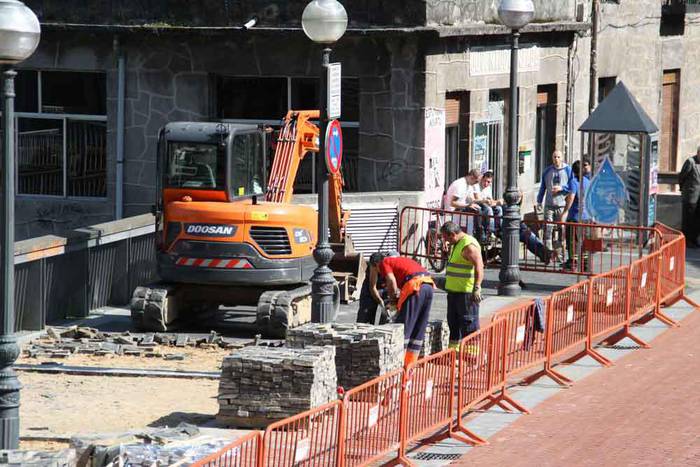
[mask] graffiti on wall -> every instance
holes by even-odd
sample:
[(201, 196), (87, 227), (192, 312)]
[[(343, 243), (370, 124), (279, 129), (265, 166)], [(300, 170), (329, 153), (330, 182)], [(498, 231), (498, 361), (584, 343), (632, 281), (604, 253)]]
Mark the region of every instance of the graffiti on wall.
[(425, 178), (424, 185), (425, 201), (428, 207), (435, 208), (439, 208), (444, 190), (445, 168), (445, 113), (444, 109), (427, 108), (425, 111)]

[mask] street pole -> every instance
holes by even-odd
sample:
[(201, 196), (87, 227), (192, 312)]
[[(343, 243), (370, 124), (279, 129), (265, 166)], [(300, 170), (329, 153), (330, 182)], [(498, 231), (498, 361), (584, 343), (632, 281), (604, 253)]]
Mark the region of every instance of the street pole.
[(510, 82), (510, 96), (508, 136), (509, 148), (507, 170), (507, 185), (504, 197), (505, 205), (502, 225), (503, 237), (502, 263), (499, 278), (498, 294), (505, 296), (517, 296), (521, 294), (520, 281), (520, 273), (518, 263), (519, 250), (520, 196), (518, 189), (518, 175), (517, 171), (518, 163), (518, 92), (518, 53), (520, 33), (518, 29), (513, 29), (512, 36)]
[(14, 180), (14, 100), (15, 96), (14, 83), (16, 72), (6, 68), (3, 72), (3, 136), (2, 197), (0, 218), (2, 237), (0, 242), (2, 269), (2, 308), (0, 312), (2, 316), (2, 333), (0, 337), (0, 449), (19, 449), (19, 419), (20, 383), (12, 366), (20, 353), (15, 338), (14, 273), (14, 195), (15, 191)]
[(328, 123), (327, 112), (327, 80), (331, 49), (325, 46), (322, 52), (322, 63), (320, 80), (319, 113), (319, 146), (316, 175), (318, 179), (318, 226), (317, 243), (313, 255), (318, 264), (311, 279), (312, 287), (312, 321), (322, 323), (335, 321), (334, 291), (336, 282), (329, 266), (334, 254), (331, 248), (328, 236), (329, 224), (328, 220), (329, 202), (329, 176), (325, 161), (325, 134)]

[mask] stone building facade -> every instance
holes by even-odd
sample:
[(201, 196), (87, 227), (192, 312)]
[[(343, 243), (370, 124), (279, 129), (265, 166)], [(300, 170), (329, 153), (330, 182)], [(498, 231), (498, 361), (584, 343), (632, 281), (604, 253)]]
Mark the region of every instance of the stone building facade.
[[(167, 121), (219, 119), (276, 124), (289, 106), (313, 106), (321, 51), (304, 36), (299, 23), (306, 0), (123, 2), (26, 0), (42, 21), (42, 41), (35, 55), (20, 66), (23, 83), (36, 81), (40, 95), (59, 72), (98, 73), (103, 81), (104, 115), (72, 115), (68, 104), (74, 89), (59, 78), (55, 82), (62, 94), (54, 103), (42, 100), (38, 109), (20, 115), (27, 125), (20, 124), (21, 178), (27, 182), (17, 198), (17, 239), (22, 239), (148, 212), (154, 200), (157, 132)], [(470, 167), (492, 168), (503, 184), (508, 102), (508, 31), (497, 23), (497, 0), (345, 1), (350, 28), (334, 48), (331, 60), (343, 63), (343, 123), (347, 140), (345, 178), (352, 202), (374, 199), (380, 191), (382, 199), (438, 206), (447, 184)], [(519, 129), (521, 185), (530, 205), (542, 170), (553, 148), (563, 149), (570, 160), (578, 156), (578, 127), (587, 115), (590, 45), (590, 0), (535, 1), (537, 18), (522, 34)], [(680, 70), (679, 115), (676, 167), (700, 138), (697, 92), (700, 16), (686, 12), (684, 34), (661, 36), (661, 6), (658, 0), (620, 0), (602, 3), (599, 60), (599, 77), (623, 79), (653, 118), (661, 118), (663, 69)], [(32, 159), (38, 147), (50, 147), (43, 152), (63, 163), (53, 163), (54, 175), (46, 175)], [(71, 129), (73, 120), (91, 119), (104, 133), (88, 145), (88, 131)], [(84, 162), (101, 143), (100, 163)], [(302, 180), (298, 192), (313, 191), (313, 184)], [(82, 181), (102, 177), (100, 188)], [(46, 180), (60, 181), (64, 183), (48, 190)], [(241, 26), (253, 17), (257, 23), (252, 29)], [(37, 120), (49, 118), (57, 123), (38, 125)]]

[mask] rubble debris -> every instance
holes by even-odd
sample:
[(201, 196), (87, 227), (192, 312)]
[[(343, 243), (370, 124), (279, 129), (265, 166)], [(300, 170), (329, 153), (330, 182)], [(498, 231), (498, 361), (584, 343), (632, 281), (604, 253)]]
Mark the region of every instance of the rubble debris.
[(345, 388), (352, 388), (379, 376), (397, 369), (403, 365), (404, 355), (404, 333), (402, 324), (387, 324), (378, 326), (362, 323), (341, 324), (337, 323), (309, 323), (288, 330), (286, 343), (289, 347), (302, 348), (312, 345), (322, 346), (329, 345), (336, 347), (335, 360), (338, 384)]
[(125, 433), (79, 436), (71, 438), (70, 444), (79, 457), (75, 465), (82, 467), (103, 467), (121, 465), (136, 467), (146, 467), (172, 465), (189, 465), (202, 458), (221, 449), (232, 441), (229, 433), (225, 433), (221, 430), (206, 430), (211, 434), (203, 433), (196, 426), (181, 422), (176, 428), (150, 428), (142, 430), (133, 430)]
[(322, 347), (310, 346), (303, 348), (278, 348), (262, 346), (249, 346), (241, 349), (224, 358), (218, 395), (219, 409), (216, 419), (230, 426), (253, 428), (262, 428), (274, 421), (280, 420), (329, 402), (337, 397), (337, 380), (335, 362), (335, 347), (329, 346)]
[(45, 467), (72, 467), (76, 465), (77, 456), (75, 449), (65, 449), (58, 451), (47, 452), (39, 451), (15, 450), (0, 450), (0, 466), (5, 466), (18, 467), (22, 466)]
[[(228, 341), (214, 331), (199, 339), (191, 339), (187, 334), (147, 333), (142, 335), (126, 333), (113, 333), (101, 332), (93, 328), (73, 326), (69, 328), (48, 328), (45, 336), (33, 341), (23, 349), (24, 355), (33, 358), (66, 358), (73, 354), (102, 356), (123, 355), (132, 356), (163, 357), (166, 353), (159, 350), (158, 346), (176, 347), (181, 348), (198, 346), (203, 349), (238, 349), (246, 344)], [(178, 361), (183, 358), (173, 358)]]

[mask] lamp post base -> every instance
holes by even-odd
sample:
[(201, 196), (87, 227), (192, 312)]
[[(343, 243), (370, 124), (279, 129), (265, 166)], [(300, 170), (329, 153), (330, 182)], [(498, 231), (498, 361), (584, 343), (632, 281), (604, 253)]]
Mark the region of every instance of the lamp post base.
[(312, 289), (312, 309), (311, 316), (312, 322), (321, 323), (327, 323), (335, 321), (337, 314), (338, 304), (336, 299), (335, 301), (336, 281), (332, 274), (332, 270), (328, 266), (333, 256), (333, 252), (329, 245), (321, 244), (314, 252), (314, 257), (318, 264), (311, 279)]
[(12, 366), (20, 353), (19, 348), (13, 335), (0, 335), (0, 449), (19, 449), (19, 416), (20, 394), (21, 385)]

